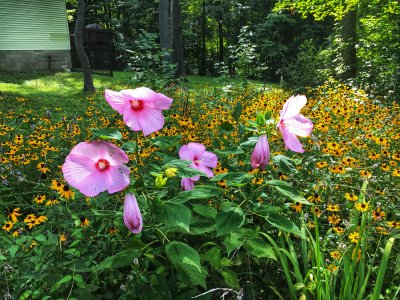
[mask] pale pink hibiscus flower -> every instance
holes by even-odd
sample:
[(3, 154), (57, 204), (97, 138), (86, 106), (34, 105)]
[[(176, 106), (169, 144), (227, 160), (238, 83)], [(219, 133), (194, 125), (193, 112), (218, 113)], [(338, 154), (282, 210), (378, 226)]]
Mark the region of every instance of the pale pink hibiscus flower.
[(140, 232), (141, 232), (143, 225), (142, 217), (140, 211), (135, 195), (130, 193), (125, 194), (124, 205), (124, 210), (123, 214), (124, 218), (124, 222), (128, 229), (132, 232), (136, 234)]
[(306, 97), (303, 95), (297, 95), (289, 98), (284, 105), (282, 110), (280, 112), (280, 118), (277, 126), (283, 137), (284, 142), (287, 148), (295, 152), (304, 152), (302, 145), (296, 136), (304, 137), (308, 136), (311, 132), (313, 128), (313, 123), (302, 115), (301, 116), (300, 111), (307, 101)]
[(67, 157), (62, 168), (63, 175), (67, 183), (71, 186), (77, 189), (86, 196), (93, 197), (106, 190), (111, 194), (122, 190), (128, 186), (130, 182), (129, 175), (129, 168), (125, 165), (129, 160), (126, 154), (121, 149), (108, 142), (98, 141), (92, 142), (82, 142), (75, 146)]
[(123, 90), (119, 92), (106, 89), (105, 92), (105, 99), (111, 106), (115, 110), (123, 116), (124, 123), (134, 131), (142, 131), (145, 136), (146, 136), (161, 129), (164, 124), (164, 119), (162, 111), (168, 109), (171, 105), (173, 100), (160, 93), (157, 93), (146, 87), (139, 87), (141, 88)]
[[(207, 151), (204, 145), (199, 143), (191, 143), (182, 146), (179, 151), (179, 155), (182, 160), (186, 160), (191, 161), (190, 167), (197, 170), (201, 171), (210, 178), (214, 176), (214, 175), (211, 169), (216, 167), (218, 162), (218, 158), (214, 153)], [(200, 176), (199, 175), (189, 178), (182, 178), (181, 185), (184, 190), (189, 190), (194, 188), (194, 181), (199, 180)]]
[(270, 155), (270, 149), (266, 134), (261, 136), (260, 136), (252, 153), (251, 158), (251, 165), (253, 169), (257, 169), (264, 170), (266, 167), (269, 161)]

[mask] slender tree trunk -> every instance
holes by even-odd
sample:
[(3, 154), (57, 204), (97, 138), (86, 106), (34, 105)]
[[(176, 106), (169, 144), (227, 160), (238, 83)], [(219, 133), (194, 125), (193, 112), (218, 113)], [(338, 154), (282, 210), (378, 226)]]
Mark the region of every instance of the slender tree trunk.
[[(170, 14), (170, 5), (169, 0), (160, 0), (159, 3), (159, 22), (160, 42), (162, 51), (166, 53), (171, 49), (170, 32), (169, 20)], [(171, 63), (172, 59), (170, 54), (166, 54), (162, 56), (163, 61)]]
[(83, 27), (84, 21), (84, 4), (85, 4), (84, 0), (78, 0), (77, 16), (74, 33), (74, 40), (77, 53), (81, 66), (83, 70), (84, 78), (84, 86), (83, 90), (86, 92), (91, 91), (89, 92), (93, 92), (96, 90), (94, 86), (91, 74), (90, 66), (89, 61), (85, 53), (83, 45), (82, 36)]
[(223, 32), (223, 28), (222, 21), (221, 19), (218, 23), (218, 29), (219, 47), (219, 61), (220, 63), (223, 62), (224, 58), (224, 45)]
[(181, 24), (181, 9), (180, 0), (171, 0), (171, 39), (173, 52), (172, 55), (172, 62), (177, 65), (176, 73), (176, 77), (181, 77), (185, 75), (184, 63), (183, 54), (182, 29)]
[(206, 75), (206, 57), (207, 53), (206, 44), (206, 7), (205, 0), (203, 0), (202, 3), (202, 39), (201, 54), (199, 70), (199, 75)]
[(357, 32), (356, 27), (357, 29), (357, 13), (356, 8), (354, 10), (350, 10), (343, 18), (341, 22), (341, 35), (343, 44), (342, 54), (343, 62), (345, 66), (345, 70), (340, 77), (344, 80), (356, 77), (356, 52)]

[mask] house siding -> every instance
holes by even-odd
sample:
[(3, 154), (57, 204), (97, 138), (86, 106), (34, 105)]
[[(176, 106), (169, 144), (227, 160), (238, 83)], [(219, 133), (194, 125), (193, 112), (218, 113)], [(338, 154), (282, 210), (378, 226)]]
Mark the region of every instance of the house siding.
[(0, 69), (12, 71), (28, 71), (33, 69), (40, 70), (57, 70), (71, 67), (70, 50), (70, 44), (65, 0), (0, 0)]

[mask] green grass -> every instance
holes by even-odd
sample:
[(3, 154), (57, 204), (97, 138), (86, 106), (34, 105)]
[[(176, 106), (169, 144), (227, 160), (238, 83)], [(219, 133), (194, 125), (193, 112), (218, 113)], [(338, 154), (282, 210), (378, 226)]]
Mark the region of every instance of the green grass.
[[(0, 72), (0, 96), (2, 99), (0, 106), (3, 111), (19, 109), (14, 100), (18, 97), (23, 97), (29, 99), (21, 108), (25, 109), (28, 107), (41, 112), (58, 107), (71, 114), (82, 113), (84, 108), (83, 101), (88, 95), (83, 92), (83, 77), (82, 73), (61, 72), (53, 73), (20, 73)], [(245, 83), (241, 79), (198, 76), (187, 76), (185, 81), (180, 82), (179, 85), (185, 89), (219, 89), (229, 86), (242, 85)], [(133, 73), (129, 72), (114, 72), (114, 76), (110, 77), (98, 75), (93, 75), (93, 81), (98, 93), (102, 93), (106, 89), (120, 90), (139, 86), (139, 84), (131, 79)], [(247, 81), (261, 89), (266, 88), (266, 84), (260, 81)], [(272, 88), (276, 86), (268, 84), (267, 88)]]

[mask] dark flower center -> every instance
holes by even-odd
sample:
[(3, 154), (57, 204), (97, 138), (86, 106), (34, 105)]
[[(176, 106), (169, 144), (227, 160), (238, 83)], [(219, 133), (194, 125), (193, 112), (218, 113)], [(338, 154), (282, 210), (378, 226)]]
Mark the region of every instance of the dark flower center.
[(110, 165), (109, 161), (105, 159), (99, 159), (96, 164), (96, 169), (102, 172), (107, 171), (109, 169)]
[(144, 101), (142, 100), (130, 100), (131, 108), (133, 111), (137, 112), (143, 110), (144, 106)]

